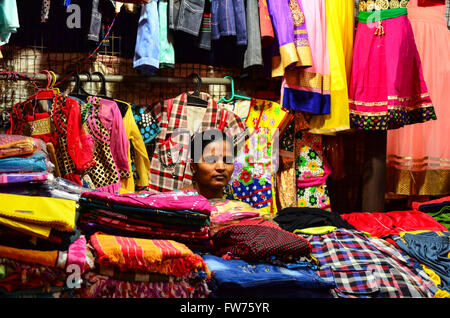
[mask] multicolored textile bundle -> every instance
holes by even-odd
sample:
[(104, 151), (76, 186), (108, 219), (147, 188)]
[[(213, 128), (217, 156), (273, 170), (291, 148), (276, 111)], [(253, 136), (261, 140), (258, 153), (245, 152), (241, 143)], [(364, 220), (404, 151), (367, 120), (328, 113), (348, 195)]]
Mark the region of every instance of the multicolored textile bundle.
[(138, 193), (113, 195), (100, 192), (87, 192), (82, 194), (79, 201), (80, 207), (80, 213), (79, 226), (89, 236), (99, 231), (106, 234), (149, 239), (170, 239), (185, 244), (191, 248), (206, 249), (211, 248), (210, 225), (210, 215), (213, 208), (207, 199), (195, 193), (178, 191), (156, 194), (151, 194), (146, 192)]
[(116, 236), (97, 233), (92, 235), (90, 241), (93, 248), (97, 270), (83, 275), (85, 283), (84, 296), (94, 298), (98, 297), (119, 298), (169, 298), (180, 297), (185, 298), (198, 297), (207, 297), (209, 293), (207, 286), (210, 276), (210, 272), (206, 264), (201, 256), (192, 252), (186, 245), (170, 240), (153, 240)]
[(207, 272), (207, 267), (203, 260), (199, 255), (195, 254), (187, 247), (183, 244), (169, 240), (155, 240), (134, 238), (108, 235), (98, 233), (91, 236), (90, 240), (96, 254), (96, 261), (101, 265), (116, 266), (122, 269), (147, 271), (179, 277), (188, 274), (189, 272), (199, 270)]

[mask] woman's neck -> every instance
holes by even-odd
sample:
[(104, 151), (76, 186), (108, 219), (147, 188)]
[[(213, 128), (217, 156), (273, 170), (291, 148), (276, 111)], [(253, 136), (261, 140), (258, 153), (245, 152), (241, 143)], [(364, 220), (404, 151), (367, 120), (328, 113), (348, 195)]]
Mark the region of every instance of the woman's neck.
[(210, 187), (202, 186), (198, 184), (194, 184), (194, 188), (198, 191), (200, 195), (202, 195), (208, 199), (213, 199), (222, 198), (223, 196), (223, 188), (214, 188)]

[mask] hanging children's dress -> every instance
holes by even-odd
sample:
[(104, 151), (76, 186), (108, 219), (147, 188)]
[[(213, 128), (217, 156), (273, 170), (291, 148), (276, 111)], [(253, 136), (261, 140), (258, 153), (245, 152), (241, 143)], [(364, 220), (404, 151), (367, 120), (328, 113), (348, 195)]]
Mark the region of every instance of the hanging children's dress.
[(257, 99), (252, 98), (250, 109), (246, 122), (247, 126), (249, 127), (250, 135), (249, 139), (245, 142), (244, 146), (237, 154), (234, 165), (234, 171), (230, 181), (233, 191), (234, 196), (238, 199), (247, 203), (258, 209), (262, 209), (268, 212), (276, 213), (277, 209), (275, 193), (275, 189), (276, 173), (278, 165), (278, 150), (277, 145), (280, 134), (286, 127), (290, 120), (289, 113), (283, 109), (278, 103), (270, 101)]
[(349, 85), (350, 117), (351, 127), (359, 129), (372, 130), (383, 130), (394, 129), (404, 126), (436, 119), (436, 115), (423, 77), (420, 57), (415, 43), (414, 36), (407, 14), (407, 8), (408, 0), (375, 1), (369, 1), (360, 0), (357, 30), (355, 40), (351, 80)]

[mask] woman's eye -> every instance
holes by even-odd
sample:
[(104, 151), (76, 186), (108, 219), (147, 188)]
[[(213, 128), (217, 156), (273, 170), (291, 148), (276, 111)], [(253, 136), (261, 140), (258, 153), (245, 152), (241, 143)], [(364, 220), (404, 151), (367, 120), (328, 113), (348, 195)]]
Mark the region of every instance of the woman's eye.
[(215, 156), (209, 156), (203, 159), (205, 159), (205, 162), (209, 163), (213, 163), (217, 162), (218, 158)]

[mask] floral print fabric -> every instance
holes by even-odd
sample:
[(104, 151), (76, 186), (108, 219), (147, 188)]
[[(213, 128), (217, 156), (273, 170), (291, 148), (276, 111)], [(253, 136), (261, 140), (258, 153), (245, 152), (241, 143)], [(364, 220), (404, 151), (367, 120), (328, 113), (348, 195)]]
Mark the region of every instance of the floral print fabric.
[(278, 149), (277, 147), (279, 134), (289, 122), (289, 113), (282, 109), (279, 104), (271, 101), (256, 99), (252, 99), (249, 114), (246, 121), (250, 134), (243, 147), (238, 151), (234, 165), (234, 171), (230, 181), (234, 195), (238, 199), (245, 202), (258, 209), (263, 209), (268, 212), (276, 213), (276, 206), (274, 193), (275, 179), (275, 174), (278, 164)]
[(330, 210), (330, 201), (326, 184), (326, 179), (331, 171), (324, 156), (322, 140), (322, 136), (304, 132), (297, 132), (295, 143), (296, 157), (296, 170), (297, 198), (299, 207), (312, 207)]

